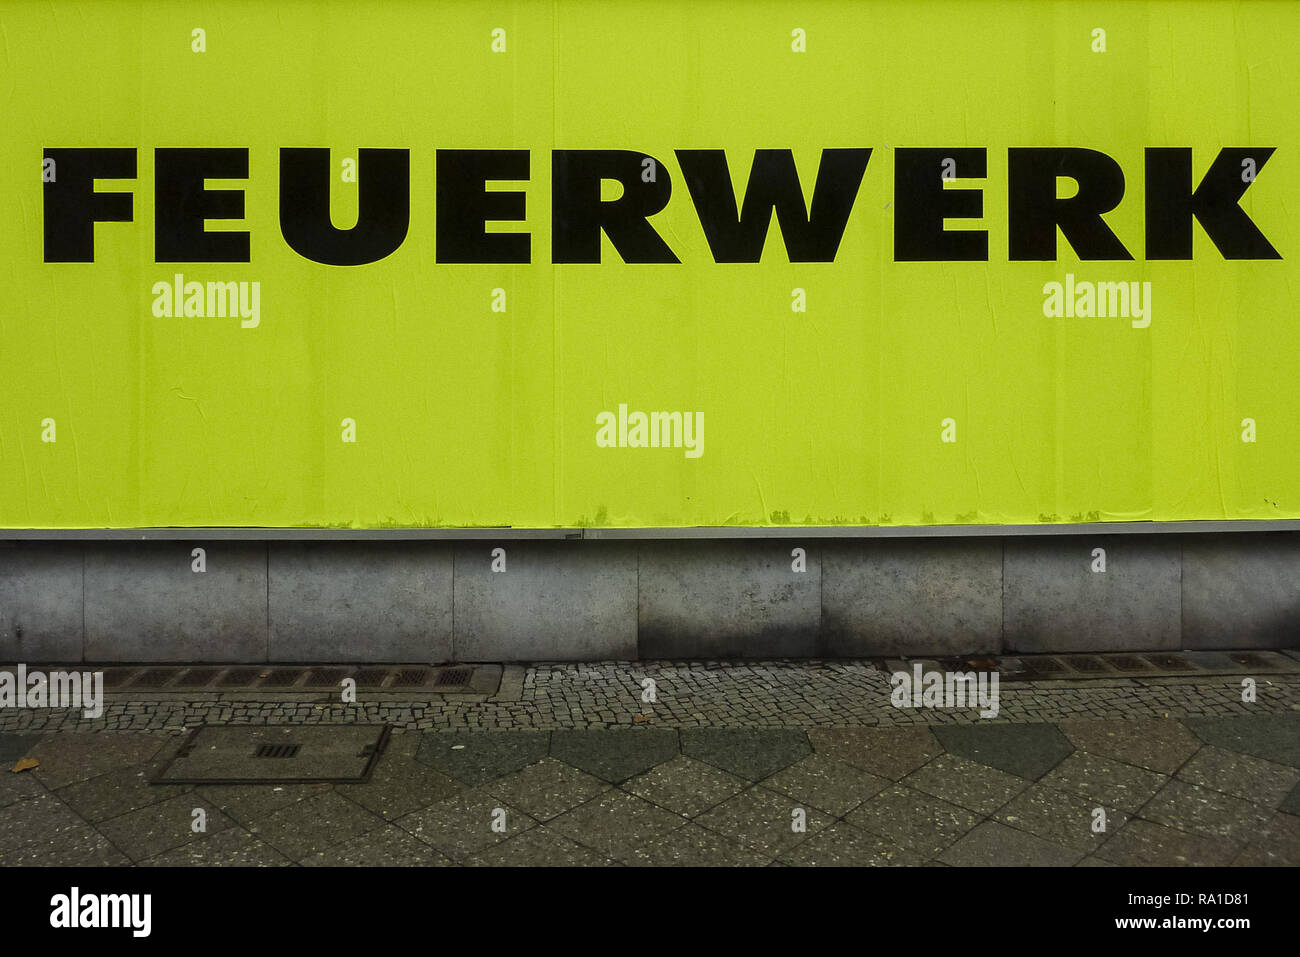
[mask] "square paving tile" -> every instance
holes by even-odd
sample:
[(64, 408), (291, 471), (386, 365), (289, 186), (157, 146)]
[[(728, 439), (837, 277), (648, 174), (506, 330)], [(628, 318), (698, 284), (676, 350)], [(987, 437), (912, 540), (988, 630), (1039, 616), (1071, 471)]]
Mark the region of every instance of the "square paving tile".
[(903, 784), (985, 816), (1004, 805), (1028, 785), (1024, 779), (956, 755), (945, 754), (937, 757), (929, 763), (903, 779)]
[(196, 787), (194, 793), (215, 806), (245, 828), (255, 821), (266, 818), (277, 810), (300, 801), (318, 797), (334, 789), (332, 784), (300, 784), (268, 785), (205, 785)]
[(516, 867), (555, 867), (612, 866), (617, 862), (576, 843), (544, 824), (529, 829), (505, 841), (496, 844), (467, 859), (464, 863), (471, 866)]
[(436, 769), (469, 786), (476, 787), (513, 773), (546, 757), (549, 751), (550, 732), (521, 730), (517, 731), (442, 731), (423, 734), (416, 753), (416, 760)]
[(1238, 844), (1245, 844), (1273, 817), (1272, 811), (1212, 789), (1196, 786), (1174, 778), (1141, 810), (1141, 816), (1145, 819), (1182, 830), (1206, 836), (1226, 838)]
[(985, 821), (942, 853), (939, 859), (954, 866), (1071, 866), (1083, 857), (1082, 851), (1065, 848), (1023, 831), (1008, 827), (993, 821)]
[[(218, 809), (194, 794), (184, 794), (102, 822), (97, 825), (98, 830), (133, 861), (139, 862), (234, 826), (234, 822)], [(202, 808), (205, 812), (205, 831), (196, 832), (193, 827), (196, 820), (193, 811)]]
[[(835, 818), (815, 808), (803, 805), (787, 796), (759, 787), (751, 787), (696, 819), (697, 823), (707, 828), (739, 839), (772, 857), (776, 857), (832, 824)], [(795, 810), (803, 810), (803, 830), (795, 831)]]
[(40, 762), (39, 766), (28, 773), (35, 774), (49, 789), (57, 789), (72, 783), (89, 779), (113, 770), (144, 763), (154, 758), (169, 742), (168, 737), (150, 733), (116, 732), (109, 733), (79, 732), (61, 732), (45, 735), (27, 754)]
[(338, 784), (333, 787), (335, 791), (387, 819), (391, 820), (463, 791), (465, 786), (440, 771), (415, 761), (413, 757), (384, 754), (376, 764), (368, 781), (361, 784)]
[(90, 825), (82, 824), (51, 832), (33, 833), (32, 839), (14, 850), (0, 852), (0, 866), (70, 867), (93, 867), (130, 866), (131, 860)]
[(1060, 722), (1059, 727), (1077, 749), (1099, 755), (1113, 760), (1165, 774), (1172, 774), (1199, 748), (1200, 742), (1179, 720), (1170, 718), (1142, 718), (1127, 720), (1073, 720)]
[[(1039, 782), (1031, 786), (994, 814), (993, 818), (1001, 823), (1032, 834), (1054, 844), (1087, 853), (1095, 851), (1127, 822), (1129, 816), (1119, 808), (1103, 808), (1104, 820), (1095, 816), (1096, 804), (1075, 793), (1059, 790)], [(1104, 830), (1094, 832), (1094, 822), (1104, 823)]]
[(796, 866), (858, 867), (863, 866), (918, 866), (925, 863), (925, 859), (918, 853), (889, 840), (842, 822), (837, 822), (785, 853), (785, 861)]
[(272, 847), (241, 828), (231, 827), (154, 856), (142, 862), (141, 866), (183, 867), (192, 866), (223, 866), (227, 867), (272, 866), (290, 866), (294, 863)]
[(1080, 794), (1097, 806), (1120, 809), (1129, 812), (1135, 811), (1148, 801), (1169, 779), (1166, 775), (1090, 753), (1076, 752), (1042, 778), (1041, 783), (1051, 787)]
[(867, 801), (845, 818), (848, 823), (887, 838), (916, 851), (926, 858), (933, 858), (976, 826), (981, 818), (977, 814), (903, 785), (893, 785)]
[(610, 788), (610, 784), (554, 758), (547, 758), (535, 764), (483, 786), (483, 790), (500, 798), (523, 811), (537, 821), (547, 821), (597, 796)]
[(450, 866), (453, 862), (430, 846), (394, 824), (386, 824), (308, 856), (301, 861), (304, 866), (355, 867), (413, 867)]
[(1234, 866), (1295, 866), (1300, 864), (1300, 818), (1284, 813), (1274, 813), (1269, 822), (1250, 839), (1250, 843), (1232, 862)]
[[(535, 826), (536, 822), (525, 813), (494, 796), (477, 790), (471, 790), (453, 796), (397, 819), (396, 824), (451, 859), (458, 861), (477, 855), (493, 845), (514, 837)], [(504, 824), (498, 831), (498, 821)]]
[(684, 729), (680, 732), (682, 753), (724, 771), (750, 781), (758, 781), (792, 764), (811, 753), (811, 747), (805, 732), (798, 729), (762, 729), (701, 727)]
[(193, 791), (191, 786), (156, 786), (149, 783), (159, 770), (157, 761), (144, 764), (119, 768), (93, 778), (63, 787), (56, 792), (79, 816), (92, 823), (114, 817)]
[(840, 818), (891, 784), (889, 779), (875, 775), (821, 754), (815, 753), (764, 780), (763, 786), (788, 796), (800, 804), (814, 807)]
[(676, 730), (644, 728), (634, 729), (557, 730), (551, 733), (550, 756), (615, 785), (642, 773), (677, 756), (679, 752), (678, 737)]
[(680, 756), (624, 783), (623, 789), (677, 814), (692, 818), (715, 806), (749, 786), (745, 780), (688, 757)]
[(24, 732), (0, 732), (0, 769), (9, 770), (16, 761), (25, 756), (28, 752), (41, 739), (39, 734)]
[(264, 817), (253, 819), (248, 828), (253, 834), (296, 862), (301, 862), (321, 851), (383, 825), (383, 818), (330, 790), (318, 796), (289, 804)]
[(941, 753), (943, 749), (928, 727), (908, 728), (871, 728), (813, 729), (808, 731), (808, 737), (815, 751), (866, 771), (895, 781), (902, 778)]
[(1075, 749), (1069, 740), (1054, 724), (975, 723), (967, 725), (941, 725), (932, 729), (935, 736), (949, 753), (1028, 780), (1036, 780), (1056, 766)]
[(686, 822), (682, 817), (616, 788), (554, 819), (549, 825), (557, 832), (580, 844), (605, 856), (623, 861), (635, 857), (639, 849), (658, 843), (668, 834)]
[(737, 837), (709, 830), (694, 823), (688, 823), (655, 840), (642, 843), (624, 854), (626, 863), (633, 866), (678, 867), (738, 867), (765, 866), (771, 862), (770, 856)]
[(1183, 721), (1196, 736), (1206, 743), (1227, 750), (1249, 755), (1279, 764), (1300, 768), (1300, 714), (1262, 714), (1215, 718), (1188, 718)]
[(1198, 836), (1140, 819), (1132, 819), (1120, 829), (1096, 852), (1096, 856), (1110, 862), (1127, 866), (1226, 866), (1237, 856), (1241, 849), (1239, 845), (1225, 839)]
[(1194, 755), (1177, 773), (1176, 779), (1217, 790), (1263, 805), (1277, 808), (1300, 782), (1300, 770), (1247, 755), (1207, 745)]

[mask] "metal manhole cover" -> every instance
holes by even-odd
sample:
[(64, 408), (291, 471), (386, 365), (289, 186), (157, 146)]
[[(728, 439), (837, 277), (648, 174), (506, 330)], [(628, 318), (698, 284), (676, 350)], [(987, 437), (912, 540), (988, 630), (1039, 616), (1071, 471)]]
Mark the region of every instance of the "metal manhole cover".
[(468, 684), (473, 672), (472, 668), (464, 667), (443, 669), (439, 674), (435, 683), (436, 688), (451, 687), (462, 687)]
[(155, 784), (276, 784), (303, 783), (360, 783), (368, 780), (374, 765), (385, 749), (392, 729), (388, 725), (292, 726), (203, 726), (197, 727), (151, 782)]

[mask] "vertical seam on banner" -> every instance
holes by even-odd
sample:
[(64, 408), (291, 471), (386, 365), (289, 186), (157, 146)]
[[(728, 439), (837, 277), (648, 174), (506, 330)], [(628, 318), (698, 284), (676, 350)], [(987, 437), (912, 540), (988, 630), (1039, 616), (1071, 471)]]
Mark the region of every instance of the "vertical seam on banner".
[(266, 592), (265, 615), (266, 624), (265, 639), (265, 660), (270, 662), (271, 628), (269, 590), (270, 575), (269, 572), (269, 555), (271, 544), (269, 541), (265, 543), (265, 588)]
[(451, 622), (450, 645), (450, 659), (454, 662), (459, 660), (456, 655), (457, 651), (456, 645), (457, 641), (455, 608), (456, 574), (456, 565), (455, 561), (457, 549), (456, 543), (452, 543), (451, 548)]
[(82, 615), (82, 661), (86, 661), (87, 645), (88, 638), (86, 627), (86, 578), (87, 556), (86, 557), (87, 546), (83, 544), (81, 549), (82, 555), (82, 572), (81, 593)]
[(1001, 584), (1000, 588), (1001, 602), (1001, 653), (1005, 654), (1007, 650), (1006, 617), (1006, 569), (1005, 562), (1006, 538), (999, 539), (1001, 559)]

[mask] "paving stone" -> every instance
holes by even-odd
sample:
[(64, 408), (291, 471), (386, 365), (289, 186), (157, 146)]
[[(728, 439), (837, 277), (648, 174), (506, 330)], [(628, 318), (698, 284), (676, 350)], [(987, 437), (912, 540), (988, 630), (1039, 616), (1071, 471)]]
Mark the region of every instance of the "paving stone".
[(547, 825), (540, 825), (529, 829), (505, 841), (498, 843), (467, 859), (464, 863), (471, 866), (514, 867), (555, 867), (608, 866), (616, 863), (608, 858), (570, 840)]
[(1232, 862), (1234, 866), (1293, 866), (1300, 861), (1300, 818), (1285, 813), (1275, 812), (1261, 829), (1249, 839), (1249, 843)]
[(162, 853), (141, 862), (141, 866), (183, 867), (188, 866), (291, 866), (293, 862), (269, 845), (240, 828), (231, 827)]
[(68, 867), (93, 867), (130, 866), (131, 860), (89, 824), (79, 824), (54, 831), (43, 831), (33, 834), (33, 839), (11, 851), (0, 852), (0, 865), (7, 866)]
[[(455, 795), (397, 819), (396, 825), (455, 861), (460, 862), (535, 826), (536, 822), (525, 813), (494, 796), (477, 790), (471, 790)], [(494, 830), (494, 823), (501, 819), (498, 811), (504, 812), (504, 829)]]
[(693, 818), (744, 789), (749, 783), (740, 778), (688, 757), (679, 756), (623, 783), (623, 789), (684, 817)]
[(902, 780), (903, 784), (986, 816), (1005, 804), (1028, 785), (1024, 779), (955, 755), (944, 754), (939, 756)]
[(1239, 845), (1225, 839), (1198, 836), (1148, 821), (1136, 818), (1129, 821), (1095, 853), (1104, 860), (1127, 866), (1227, 866), (1241, 850)]
[(369, 781), (361, 784), (338, 784), (334, 786), (335, 792), (390, 820), (419, 809), (463, 790), (464, 786), (447, 775), (428, 766), (416, 762), (413, 757), (385, 754), (375, 765)]
[[(119, 849), (134, 861), (139, 862), (234, 826), (235, 822), (195, 794), (184, 794), (99, 823), (96, 828)], [(196, 808), (205, 811), (205, 832), (195, 832), (192, 827), (196, 820), (193, 813)]]
[(143, 763), (156, 757), (168, 741), (160, 735), (140, 733), (125, 733), (103, 734), (88, 732), (62, 732), (55, 736), (45, 736), (27, 754), (41, 763), (29, 773), (36, 775), (51, 790), (122, 768)]
[(246, 828), (255, 821), (267, 818), (276, 811), (300, 801), (318, 797), (333, 790), (334, 786), (329, 784), (297, 784), (269, 785), (205, 785), (197, 787), (194, 792), (205, 801), (219, 808), (225, 814)]
[(889, 779), (871, 774), (823, 755), (815, 753), (762, 781), (764, 787), (786, 795), (801, 805), (815, 807), (836, 817), (842, 817), (870, 797), (878, 793), (890, 784)]
[(47, 789), (38, 778), (29, 772), (22, 772), (14, 773), (10, 769), (0, 766), (0, 809), (22, 800), (41, 794), (48, 793)]
[(683, 818), (638, 797), (616, 789), (607, 792), (553, 820), (550, 826), (571, 840), (611, 858), (625, 862), (649, 846), (661, 842), (665, 836), (685, 823)]
[(664, 867), (748, 867), (765, 866), (771, 862), (770, 855), (759, 850), (740, 838), (704, 828), (693, 822), (673, 830), (659, 840), (639, 844), (626, 855), (628, 865)]
[(1189, 718), (1184, 721), (1194, 734), (1206, 743), (1227, 750), (1249, 755), (1279, 764), (1300, 768), (1300, 714), (1252, 714), (1219, 718), (1209, 717)]
[(1300, 770), (1265, 760), (1207, 745), (1198, 752), (1178, 771), (1176, 778), (1197, 785), (1207, 787), (1248, 800), (1256, 804), (1278, 807), (1300, 783)]
[(1034, 835), (1053, 844), (1087, 853), (1095, 851), (1128, 820), (1128, 814), (1117, 808), (1103, 808), (1105, 815), (1105, 831), (1094, 832), (1094, 812), (1097, 805), (1077, 794), (1056, 789), (1040, 782), (1032, 785), (993, 815), (994, 820)]
[(1226, 838), (1238, 844), (1246, 844), (1273, 817), (1270, 810), (1217, 791), (1173, 779), (1142, 808), (1141, 816), (1150, 821), (1201, 835)]
[(925, 863), (924, 858), (916, 852), (889, 840), (842, 822), (837, 822), (786, 852), (786, 862), (795, 866), (855, 867), (866, 866), (917, 866)]
[(1113, 760), (1170, 775), (1200, 748), (1200, 742), (1180, 721), (1170, 718), (1119, 720), (1066, 720), (1059, 723), (1060, 729), (1078, 749), (1103, 756)]
[(383, 818), (336, 793), (326, 792), (319, 796), (292, 803), (264, 817), (256, 818), (247, 826), (250, 832), (296, 862), (301, 862), (316, 854), (344, 841), (382, 826)]
[(985, 821), (946, 850), (939, 856), (942, 861), (954, 866), (1070, 866), (1083, 858), (1083, 852), (1066, 848), (1025, 832), (991, 821)]
[(611, 729), (556, 731), (551, 734), (550, 753), (552, 757), (615, 785), (676, 757), (679, 752), (677, 731), (646, 728), (642, 729)]
[[(815, 808), (803, 805), (784, 795), (759, 787), (751, 787), (696, 819), (701, 826), (741, 840), (771, 857), (777, 857), (834, 822), (834, 817)], [(795, 831), (793, 827), (795, 819), (793, 813), (797, 808), (804, 811), (804, 831)]]
[(967, 725), (940, 726), (933, 729), (934, 735), (947, 752), (1025, 779), (1036, 780), (1056, 766), (1075, 749), (1068, 738), (1052, 724), (975, 723)]
[(943, 748), (928, 727), (911, 728), (842, 728), (809, 730), (808, 737), (815, 751), (861, 769), (897, 781), (943, 752)]
[(186, 786), (157, 786), (149, 783), (161, 767), (157, 761), (144, 764), (117, 769), (87, 780), (63, 787), (55, 793), (87, 822), (93, 823), (118, 816), (189, 792), (193, 788)]
[(762, 730), (747, 728), (725, 728), (704, 727), (683, 729), (680, 733), (682, 754), (750, 781), (758, 781), (792, 764), (811, 753), (806, 733), (797, 729)]
[(450, 866), (453, 862), (430, 846), (394, 824), (387, 824), (362, 833), (331, 847), (315, 852), (302, 860), (303, 866), (354, 867), (413, 867)]
[(16, 761), (25, 756), (28, 752), (40, 739), (40, 735), (36, 734), (19, 732), (5, 732), (0, 734), (0, 767), (7, 772)]
[(977, 814), (903, 785), (893, 785), (867, 801), (844, 818), (848, 823), (915, 850), (927, 859), (934, 857), (976, 826), (981, 817)]
[(1041, 779), (1043, 785), (1080, 794), (1096, 806), (1134, 812), (1149, 800), (1169, 779), (1165, 775), (1089, 753), (1080, 751), (1074, 753)]
[(522, 810), (536, 821), (547, 821), (591, 799), (609, 789), (609, 784), (566, 763), (552, 758), (546, 758), (537, 763), (484, 786), (483, 790), (499, 797)]
[(438, 770), (471, 787), (477, 787), (533, 764), (548, 755), (550, 732), (530, 731), (442, 731), (424, 735), (416, 754), (416, 760)]

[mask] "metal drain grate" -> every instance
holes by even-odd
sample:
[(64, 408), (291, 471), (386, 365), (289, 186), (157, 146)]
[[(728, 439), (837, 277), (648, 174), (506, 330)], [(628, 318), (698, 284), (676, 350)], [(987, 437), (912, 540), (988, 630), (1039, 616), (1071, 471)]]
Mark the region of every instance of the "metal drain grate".
[(405, 687), (420, 686), (424, 684), (427, 678), (428, 673), (427, 669), (419, 668), (421, 669), (403, 669), (398, 672), (392, 683), (392, 687)]
[(378, 688), (382, 685), (389, 672), (387, 668), (372, 668), (358, 670), (353, 676), (356, 683), (359, 688)]
[(268, 673), (261, 683), (261, 687), (288, 687), (293, 685), (304, 672), (300, 669), (275, 669)]
[(257, 758), (272, 758), (279, 759), (296, 757), (301, 747), (299, 744), (285, 743), (266, 743), (258, 746), (253, 756)]
[(306, 684), (313, 687), (338, 686), (347, 674), (347, 669), (313, 669), (308, 678)]
[(1124, 672), (1139, 672), (1148, 670), (1150, 666), (1140, 658), (1133, 656), (1120, 655), (1110, 657), (1107, 659), (1110, 664), (1117, 669)]
[(1082, 673), (1091, 674), (1103, 674), (1109, 671), (1105, 663), (1099, 658), (1091, 656), (1073, 656), (1062, 659), (1067, 665)]
[(219, 672), (211, 670), (204, 670), (192, 669), (182, 676), (177, 685), (181, 687), (193, 688), (206, 686), (216, 677)]
[(1148, 654), (1144, 656), (1158, 668), (1173, 671), (1192, 671), (1197, 670), (1192, 665), (1176, 654)]
[(451, 687), (462, 687), (468, 684), (473, 672), (473, 668), (463, 667), (444, 669), (440, 671), (434, 686), (438, 688)]
[(259, 669), (249, 668), (243, 669), (231, 669), (218, 683), (218, 687), (246, 686), (254, 682), (260, 673)]
[(133, 687), (140, 688), (144, 687), (153, 688), (160, 688), (166, 684), (177, 674), (177, 669), (171, 668), (152, 668), (137, 677), (133, 683)]

